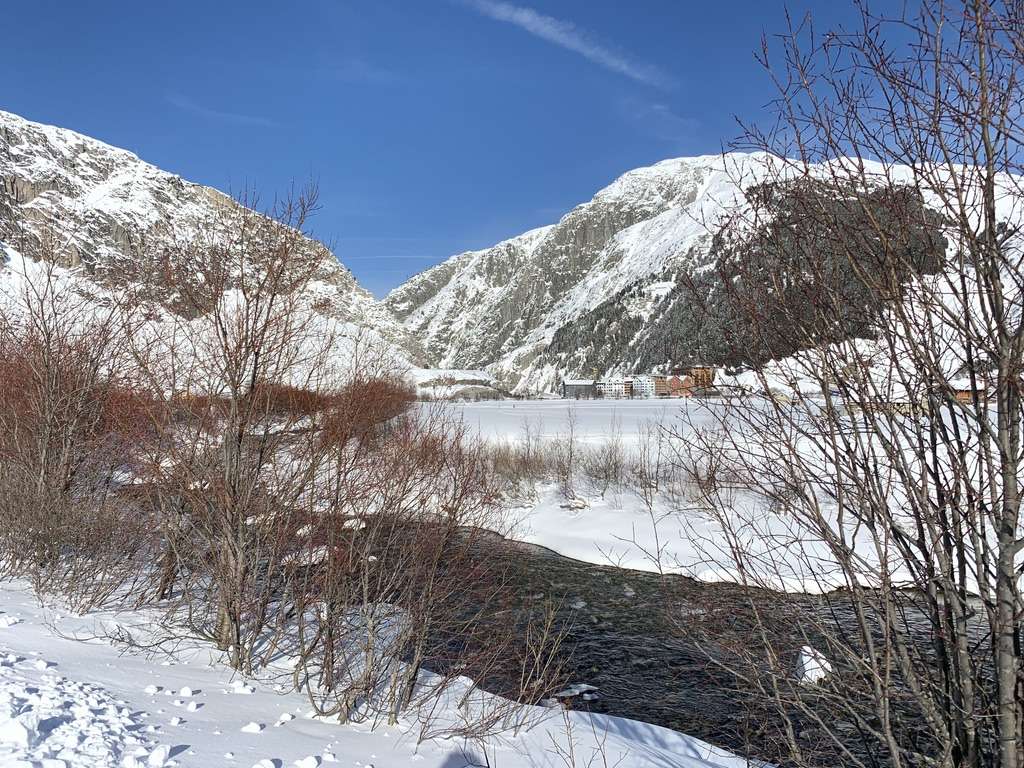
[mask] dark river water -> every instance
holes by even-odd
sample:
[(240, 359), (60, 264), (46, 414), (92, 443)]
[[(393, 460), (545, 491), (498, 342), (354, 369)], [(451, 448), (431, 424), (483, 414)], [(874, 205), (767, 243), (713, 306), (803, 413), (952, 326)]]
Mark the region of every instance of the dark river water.
[[(653, 723), (693, 735), (720, 746), (750, 755), (752, 746), (762, 759), (775, 757), (765, 720), (767, 713), (758, 711), (749, 694), (710, 661), (717, 651), (714, 642), (687, 632), (688, 624), (713, 622), (716, 634), (724, 642), (741, 641), (750, 630), (750, 593), (736, 585), (703, 583), (683, 576), (667, 576), (587, 563), (565, 557), (542, 547), (494, 537), (488, 557), (506, 558), (525, 600), (553, 602), (566, 635), (563, 645), (567, 685), (592, 685), (597, 691), (570, 699), (569, 706)], [(781, 633), (777, 644), (796, 653), (803, 641)], [(790, 600), (786, 595), (758, 594), (757, 600)], [(501, 682), (492, 680), (485, 686), (501, 694)]]
[[(764, 637), (781, 660), (795, 667), (800, 648), (809, 641), (802, 633), (808, 622), (792, 620), (797, 615), (838, 626), (854, 626), (849, 603), (841, 596), (788, 595), (731, 584), (712, 584), (677, 575), (667, 576), (581, 562), (539, 546), (514, 542), (495, 536), (487, 543), (488, 557), (503, 558), (518, 581), (525, 602), (551, 599), (558, 607), (558, 617), (566, 633), (564, 648), (567, 685), (591, 685), (597, 691), (570, 699), (572, 707), (644, 721), (683, 732), (744, 755), (784, 764), (785, 756), (779, 747), (782, 724), (776, 709), (751, 692), (749, 688), (713, 662), (728, 657), (733, 647), (761, 649)], [(828, 743), (818, 747), (819, 754), (804, 754), (818, 765), (842, 765)], [(485, 687), (503, 694), (501, 680), (486, 680)], [(808, 729), (809, 741), (825, 743)]]

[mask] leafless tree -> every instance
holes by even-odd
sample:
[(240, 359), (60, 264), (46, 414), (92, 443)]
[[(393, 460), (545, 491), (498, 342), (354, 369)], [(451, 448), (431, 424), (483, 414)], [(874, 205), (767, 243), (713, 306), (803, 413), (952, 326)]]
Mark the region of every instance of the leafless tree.
[(318, 428), (336, 380), (329, 359), (336, 340), (330, 328), (316, 326), (309, 304), (309, 290), (331, 256), (326, 248), (306, 238), (301, 229), (315, 206), (315, 190), (279, 203), (267, 217), (247, 207), (225, 208), (223, 216), (201, 232), (185, 233), (178, 244), (150, 256), (166, 289), (175, 299), (174, 313), (163, 312), (132, 338), (135, 362), (154, 396), (150, 422), (159, 434), (145, 457), (144, 476), (156, 507), (165, 544), (157, 592), (169, 606), (171, 623), (185, 621), (198, 635), (212, 639), (228, 654), (231, 667), (250, 672), (269, 626), (277, 620), (273, 610), (281, 563), (289, 549), (290, 520), (298, 514), (327, 454), (316, 442), (298, 438), (299, 432)]
[[(773, 45), (766, 41), (761, 59), (778, 88), (772, 126), (746, 129), (743, 146), (769, 153), (746, 165), (746, 199), (719, 234), (722, 304), (707, 308), (709, 318), (727, 305), (733, 319), (731, 358), (746, 361), (751, 395), (709, 408), (715, 432), (678, 429), (679, 461), (692, 467), (715, 462), (731, 477), (705, 475), (701, 507), (718, 522), (721, 535), (706, 545), (706, 559), (748, 585), (769, 588), (813, 584), (825, 597), (793, 602), (755, 590), (748, 604), (752, 638), (727, 648), (704, 635), (714, 661), (734, 672), (778, 717), (776, 758), (798, 764), (993, 766), (1018, 768), (1024, 759), (1024, 670), (1021, 657), (1021, 455), (1023, 346), (1020, 159), (1024, 7), (1015, 2), (923, 0), (896, 17), (882, 19), (862, 6), (858, 28), (817, 34), (809, 21), (795, 25)], [(782, 328), (792, 355), (777, 361)]]
[[(487, 556), (486, 539), (502, 526), (484, 454), (441, 408), (414, 407), (414, 393), (362, 339), (341, 338), (344, 328), (317, 319), (310, 306), (329, 252), (301, 235), (316, 198), (310, 195), (283, 204), (270, 216), (230, 211), (205, 234), (197, 233), (153, 259), (165, 276), (165, 292), (175, 296), (175, 314), (160, 313), (148, 332), (133, 334), (135, 362), (153, 393), (151, 424), (157, 436), (147, 450), (141, 473), (160, 522), (163, 550), (153, 576), (168, 636), (186, 633), (215, 642), (233, 668), (245, 674), (272, 674), (273, 661), (291, 659), (292, 681), (324, 716), (391, 722), (410, 710), (422, 717), (422, 731), (473, 734), (514, 726), (517, 707), (465, 685), (464, 674), (522, 679), (512, 698), (524, 702), (544, 696), (554, 672), (559, 633), (535, 633), (537, 622), (517, 609), (506, 573)], [(461, 684), (465, 715), (455, 724), (441, 703)]]

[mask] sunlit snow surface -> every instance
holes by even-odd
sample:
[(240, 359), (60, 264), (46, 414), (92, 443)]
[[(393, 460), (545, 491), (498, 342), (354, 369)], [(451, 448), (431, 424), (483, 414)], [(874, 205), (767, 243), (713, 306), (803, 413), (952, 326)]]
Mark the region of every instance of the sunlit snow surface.
[[(319, 766), (457, 768), (483, 762), (481, 746), (449, 740), (428, 741), (417, 745), (411, 722), (378, 729), (312, 718), (304, 695), (279, 692), (269, 680), (242, 680), (216, 661), (204, 646), (183, 651), (175, 660), (133, 652), (123, 654), (97, 635), (109, 632), (128, 619), (105, 615), (77, 618), (58, 608), (43, 609), (22, 585), (0, 585), (0, 764), (6, 768), (118, 768), (256, 766), (315, 768)], [(609, 764), (647, 768), (740, 768), (748, 763), (703, 742), (663, 728), (613, 717), (570, 711), (577, 755), (595, 755), (602, 739)], [(536, 710), (548, 716), (529, 731), (513, 737), (492, 739), (487, 743), (490, 764), (510, 768), (553, 768), (563, 765), (551, 745), (567, 743), (561, 710)], [(135, 615), (129, 624), (138, 628), (146, 619)]]
[[(740, 581), (734, 552), (744, 552), (749, 580), (758, 585), (782, 590), (819, 593), (848, 585), (847, 577), (823, 542), (807, 526), (786, 515), (774, 513), (756, 493), (739, 490), (730, 498), (728, 508), (710, 516), (692, 499), (657, 499), (653, 509), (646, 508), (638, 491), (628, 482), (603, 489), (580, 478), (573, 487), (574, 498), (568, 501), (563, 488), (552, 480), (538, 483), (522, 497), (505, 499), (512, 522), (512, 536), (521, 541), (540, 545), (577, 560), (653, 572), (683, 573), (707, 581)], [(673, 462), (680, 437), (698, 429), (714, 429), (732, 418), (727, 400), (561, 400), (484, 402), (451, 405), (473, 435), (493, 444), (521, 442), (529, 432), (542, 442), (564, 440), (571, 431), (578, 446), (595, 448), (613, 441), (620, 443), (625, 458), (636, 458), (643, 442), (659, 431), (663, 437), (664, 462)], [(863, 583), (876, 577), (873, 542), (858, 539), (856, 547), (863, 560)], [(731, 440), (760, 439), (743, 433), (742, 422), (733, 422)], [(822, 502), (827, 515), (832, 506)]]

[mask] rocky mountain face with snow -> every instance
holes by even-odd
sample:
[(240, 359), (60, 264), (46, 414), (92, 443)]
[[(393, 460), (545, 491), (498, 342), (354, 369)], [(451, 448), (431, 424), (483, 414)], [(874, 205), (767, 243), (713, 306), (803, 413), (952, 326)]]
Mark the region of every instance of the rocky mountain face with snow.
[[(774, 326), (777, 342), (738, 326), (742, 314), (726, 287), (745, 275), (752, 301), (762, 301), (753, 278), (759, 270), (767, 278), (770, 267), (801, 275), (803, 265), (763, 243), (727, 241), (720, 236), (729, 215), (748, 204), (748, 191), (780, 182), (768, 155), (734, 154), (675, 159), (627, 173), (553, 225), (536, 229), (487, 249), (459, 254), (411, 279), (388, 295), (384, 303), (422, 340), (433, 366), (486, 369), (508, 388), (521, 393), (551, 390), (562, 378), (661, 369), (698, 360), (721, 365), (753, 364), (795, 352), (791, 338), (826, 337), (864, 332), (853, 322), (835, 330)], [(920, 250), (921, 269), (936, 269), (943, 243), (925, 236), (909, 247)], [(797, 281), (781, 300), (795, 302), (825, 286)], [(838, 255), (828, 271), (836, 285), (851, 277), (848, 264)], [(776, 190), (774, 218), (787, 222), (786, 196), (795, 190)], [(863, 198), (848, 210), (835, 210), (834, 217), (855, 227)], [(839, 254), (843, 249), (824, 240), (810, 244), (812, 253)], [(848, 296), (851, 305), (868, 306), (881, 300), (879, 296)]]
[[(715, 172), (715, 157), (665, 161), (655, 166), (627, 173), (589, 201), (573, 209), (556, 224), (534, 230), (484, 250), (460, 254), (416, 276), (386, 296), (385, 303), (423, 343), (433, 364), (443, 367), (486, 368), (505, 384), (520, 391), (551, 387), (560, 374), (581, 374), (585, 362), (575, 353), (553, 353), (549, 347), (558, 331), (578, 321), (583, 315), (624, 291), (643, 285), (621, 303), (621, 318), (648, 318), (670, 284), (657, 279), (698, 247), (708, 230), (694, 217), (717, 194), (732, 195), (734, 187), (721, 184), (723, 172)], [(599, 340), (595, 337), (581, 339), (581, 347), (593, 348)]]
[[(239, 203), (215, 189), (186, 181), (143, 161), (131, 153), (69, 130), (32, 122), (0, 110), (0, 263), (5, 249), (31, 259), (50, 258), (80, 278), (84, 289), (91, 285), (109, 286), (127, 282), (150, 283), (159, 297), (159, 275), (147, 267), (146, 255), (205, 231), (242, 210)], [(358, 284), (352, 273), (323, 248), (324, 259), (316, 280), (315, 311), (351, 327), (353, 335), (364, 331), (393, 348), (399, 358), (416, 363), (422, 355), (417, 342), (388, 309)], [(173, 296), (163, 296), (166, 307), (173, 311)]]
[[(733, 154), (674, 159), (627, 173), (557, 221), (482, 250), (457, 255), (407, 281), (378, 303), (325, 247), (305, 239), (323, 260), (308, 297), (308, 304), (325, 322), (345, 326), (352, 338), (370, 338), (390, 349), (401, 366), (466, 371), (493, 377), (487, 385), (495, 391), (536, 392), (555, 389), (561, 378), (660, 369), (697, 360), (724, 365), (744, 365), (792, 353), (794, 338), (830, 338), (864, 331), (864, 313), (835, 329), (810, 329), (787, 326), (778, 301), (796, 306), (824, 286), (813, 282), (791, 282), (784, 295), (758, 295), (758, 283), (770, 282), (773, 270), (796, 276), (815, 270), (768, 244), (721, 236), (732, 212), (748, 204), (749, 191), (778, 181), (766, 155)], [(167, 310), (176, 311), (174, 291), (163, 285), (150, 257), (199, 232), (209, 232), (246, 209), (228, 196), (156, 168), (130, 153), (68, 130), (41, 125), (0, 110), (0, 281), (4, 258), (55, 259), (82, 288), (140, 285)], [(776, 333), (774, 341), (741, 326), (735, 298), (724, 287), (745, 283), (751, 288), (747, 298), (766, 308), (765, 321)], [(919, 254), (920, 269), (936, 269), (942, 245), (926, 236), (907, 246)], [(791, 189), (767, 195), (779, 201), (772, 219), (800, 232), (784, 202)], [(826, 238), (796, 246), (817, 256), (843, 250)], [(826, 270), (839, 287), (853, 282), (841, 257)], [(851, 307), (872, 306), (880, 297), (862, 293), (846, 297)], [(836, 214), (856, 224), (857, 211)]]

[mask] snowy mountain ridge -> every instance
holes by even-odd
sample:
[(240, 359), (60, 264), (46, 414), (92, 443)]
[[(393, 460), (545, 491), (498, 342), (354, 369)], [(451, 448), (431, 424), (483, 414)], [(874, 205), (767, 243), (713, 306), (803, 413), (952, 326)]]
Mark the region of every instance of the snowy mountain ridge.
[[(919, 212), (898, 234), (911, 256), (901, 266), (900, 280), (943, 271), (946, 247), (939, 222), (945, 206), (941, 197), (916, 184), (911, 168), (840, 158), (804, 169), (797, 163), (765, 153), (736, 153), (667, 160), (628, 172), (554, 223), (484, 249), (459, 254), (409, 280), (386, 296), (385, 303), (423, 343), (432, 366), (488, 370), (505, 389), (524, 394), (556, 390), (562, 378), (623, 374), (700, 361), (722, 366), (750, 367), (793, 354), (814, 334), (801, 314), (801, 291), (829, 291), (853, 307), (862, 307), (831, 332), (858, 339), (883, 309), (886, 298), (850, 270), (874, 269), (870, 248), (863, 250), (863, 261), (855, 269), (841, 242), (874, 242), (865, 209), (884, 216), (887, 194), (899, 195), (905, 210)], [(738, 285), (771, 321), (763, 339), (749, 327), (732, 287)], [(802, 246), (785, 251), (762, 235), (778, 216), (802, 234)], [(814, 230), (801, 224), (795, 205), (810, 195), (831, 220)], [(772, 270), (789, 277), (790, 295), (759, 295), (762, 288), (773, 283)], [(998, 198), (1009, 215), (1019, 201), (1009, 182)], [(800, 252), (808, 253), (814, 264), (793, 261)], [(841, 190), (859, 189), (856, 199)], [(836, 340), (815, 337), (814, 344)]]
[[(239, 203), (216, 189), (187, 181), (141, 160), (137, 155), (67, 129), (33, 122), (0, 110), (0, 247), (36, 259), (46, 249), (81, 280), (103, 285), (118, 281), (143, 282), (155, 279), (143, 267), (138, 254), (171, 243), (175, 238), (208, 229), (243, 208)], [(417, 361), (419, 347), (390, 311), (359, 285), (350, 271), (332, 256), (325, 258), (314, 287), (316, 312), (352, 326), (352, 332), (377, 337), (402, 360)]]
[(422, 341), (436, 366), (486, 368), (511, 389), (522, 392), (549, 389), (560, 375), (590, 373), (566, 358), (549, 354), (555, 333), (632, 286), (639, 291), (621, 306), (622, 313), (647, 322), (672, 284), (671, 270), (699, 268), (708, 252), (710, 226), (725, 209), (742, 199), (742, 186), (764, 177), (766, 155), (734, 154), (671, 159), (627, 172), (554, 224), (527, 232), (486, 249), (459, 254), (414, 277), (387, 295), (385, 302)]

